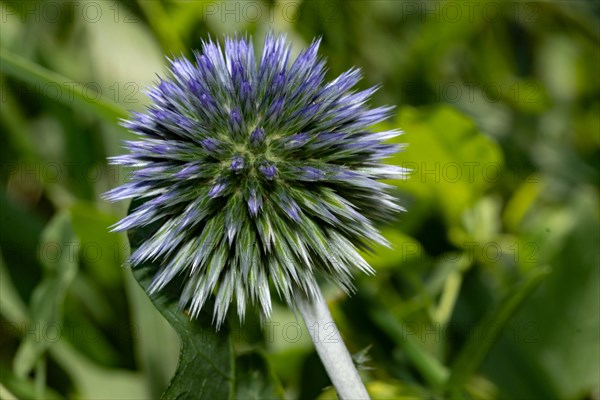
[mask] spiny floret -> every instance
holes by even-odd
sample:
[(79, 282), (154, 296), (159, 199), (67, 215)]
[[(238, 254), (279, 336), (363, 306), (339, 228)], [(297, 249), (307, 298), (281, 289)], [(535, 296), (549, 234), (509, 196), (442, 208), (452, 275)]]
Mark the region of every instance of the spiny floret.
[(351, 69), (330, 82), (325, 81), (325, 63), (317, 55), (319, 40), (315, 41), (290, 62), (290, 46), (284, 37), (268, 34), (260, 59), (256, 60), (252, 42), (243, 38), (225, 38), (224, 50), (214, 41), (203, 42), (202, 52), (194, 53), (195, 63), (183, 58), (171, 59), (168, 77), (159, 81), (148, 93), (153, 103), (145, 113), (136, 113), (123, 125), (139, 136), (141, 140), (124, 142), (129, 154), (111, 158), (114, 164), (133, 167), (130, 181), (104, 195), (111, 201), (133, 198), (144, 201), (113, 228), (118, 231), (133, 229), (156, 223), (161, 226), (129, 257), (132, 265), (158, 261), (162, 267), (154, 278), (150, 291), (154, 292), (163, 288), (177, 276), (186, 276), (180, 302), (196, 317), (211, 295), (215, 298), (214, 315), (218, 326), (224, 320), (230, 304), (235, 300), (239, 317), (243, 319), (247, 302), (260, 303), (263, 315), (269, 316), (271, 309), (271, 285), (291, 305), (296, 294), (302, 293), (310, 297), (318, 296), (317, 275), (323, 276), (348, 291), (352, 290), (351, 273), (356, 269), (368, 273), (374, 272), (356, 250), (376, 243), (387, 243), (372, 224), (389, 217), (390, 213), (401, 209), (386, 191), (389, 186), (377, 180), (396, 178), (404, 172), (401, 168), (382, 164), (382, 160), (398, 151), (400, 146), (383, 142), (401, 133), (397, 131), (371, 132), (368, 127), (389, 117), (391, 107), (370, 108), (365, 104), (376, 88), (360, 91), (351, 90), (361, 77), (359, 69)]

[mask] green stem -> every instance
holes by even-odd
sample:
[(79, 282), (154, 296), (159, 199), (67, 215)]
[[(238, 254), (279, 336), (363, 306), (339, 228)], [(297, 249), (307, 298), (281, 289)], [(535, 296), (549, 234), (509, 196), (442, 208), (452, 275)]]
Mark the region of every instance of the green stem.
[[(549, 273), (550, 269), (546, 267), (540, 267), (533, 271), (520, 283), (513, 288), (499, 303), (491, 312), (486, 315), (480, 323), (480, 326), (493, 326), (500, 331), (510, 320), (519, 306), (528, 298)], [(446, 384), (446, 388), (450, 393), (455, 392), (463, 387), (468, 378), (473, 374), (484, 359), (494, 342), (486, 339), (485, 340), (469, 341), (458, 355), (453, 367), (451, 375)]]
[(91, 90), (86, 90), (85, 95), (81, 85), (77, 85), (74, 81), (34, 63), (4, 48), (0, 48), (0, 70), (5, 73), (26, 83), (46, 87), (50, 84), (55, 85), (64, 95), (59, 96), (57, 100), (62, 102), (67, 105), (75, 105), (81, 108), (89, 110), (102, 117), (110, 120), (114, 120), (127, 117), (127, 113), (123, 108), (102, 96), (98, 93), (90, 94)]
[(447, 368), (443, 365), (434, 357), (425, 351), (412, 335), (406, 330), (405, 325), (389, 314), (388, 312), (378, 308), (373, 308), (370, 312), (371, 318), (377, 323), (379, 327), (385, 331), (388, 336), (395, 339), (406, 355), (427, 381), (434, 386), (441, 387), (447, 380), (450, 374)]

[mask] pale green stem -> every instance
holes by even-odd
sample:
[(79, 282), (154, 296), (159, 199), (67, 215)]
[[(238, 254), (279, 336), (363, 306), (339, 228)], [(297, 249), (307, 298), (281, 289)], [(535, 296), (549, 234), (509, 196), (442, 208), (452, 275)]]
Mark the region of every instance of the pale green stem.
[(46, 360), (43, 356), (36, 364), (35, 377), (35, 393), (36, 399), (44, 399), (44, 395), (46, 386)]
[(436, 322), (445, 327), (451, 316), (461, 288), (463, 276), (461, 271), (453, 271), (448, 277), (445, 283), (439, 303), (439, 305), (435, 311), (433, 317)]
[(343, 400), (356, 399), (369, 399), (369, 396), (350, 355), (332, 318), (324, 298), (320, 294), (318, 298), (309, 300), (299, 295), (296, 299), (296, 304), (312, 337), (317, 352), (338, 394), (339, 398)]
[(17, 400), (19, 399), (15, 396), (6, 388), (1, 384), (0, 385), (0, 397), (1, 399), (10, 400)]
[(374, 308), (369, 312), (372, 318), (390, 337), (395, 339), (415, 367), (424, 377), (429, 383), (436, 387), (441, 387), (447, 380), (450, 374), (447, 368), (443, 365), (433, 356), (429, 354), (407, 330), (404, 323), (400, 322), (386, 311), (378, 308)]

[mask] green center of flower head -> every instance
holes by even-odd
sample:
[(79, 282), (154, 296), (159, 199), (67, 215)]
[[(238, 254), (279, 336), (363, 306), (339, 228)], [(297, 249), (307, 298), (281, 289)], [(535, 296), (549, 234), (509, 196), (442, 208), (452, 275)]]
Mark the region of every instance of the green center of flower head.
[(266, 136), (262, 128), (255, 128), (239, 142), (233, 145), (233, 154), (229, 160), (225, 161), (230, 170), (237, 174), (245, 173), (251, 176), (257, 176), (260, 172), (267, 179), (271, 179), (275, 178), (277, 158), (270, 149), (269, 146), (272, 139)]
[(294, 60), (290, 60), (290, 47), (283, 36), (278, 38), (268, 35), (260, 58), (256, 57), (251, 43), (245, 39), (226, 39), (224, 48), (211, 41), (203, 44), (202, 52), (195, 53), (195, 64), (181, 57), (171, 61), (170, 75), (148, 92), (153, 103), (147, 113), (137, 113), (124, 125), (142, 139), (125, 143), (130, 153), (113, 158), (113, 163), (134, 168), (130, 182), (110, 191), (105, 197), (111, 200), (134, 198), (142, 203), (115, 226), (115, 230), (135, 229), (156, 223), (158, 227), (129, 258), (133, 266), (160, 259), (161, 265), (149, 290), (161, 290), (176, 277), (182, 277), (181, 302), (196, 317), (209, 298), (215, 297), (215, 318), (218, 325), (223, 321), (231, 302), (236, 301), (238, 314), (243, 317), (248, 301), (260, 303), (263, 314), (269, 316), (271, 308), (271, 286), (289, 305), (299, 290), (311, 299), (319, 292), (316, 275), (320, 275), (348, 290), (352, 289), (352, 270), (372, 271), (357, 250), (385, 240), (374, 227), (374, 221), (387, 221), (391, 213), (400, 209), (386, 190), (389, 186), (377, 180), (399, 177), (401, 168), (383, 164), (382, 160), (397, 152), (400, 147), (384, 141), (398, 135), (399, 131), (372, 132), (370, 126), (390, 117), (391, 107), (369, 108), (366, 103), (376, 89), (351, 90), (360, 78), (360, 70), (351, 69), (330, 82), (325, 81), (325, 63), (317, 54), (319, 41), (315, 41)]

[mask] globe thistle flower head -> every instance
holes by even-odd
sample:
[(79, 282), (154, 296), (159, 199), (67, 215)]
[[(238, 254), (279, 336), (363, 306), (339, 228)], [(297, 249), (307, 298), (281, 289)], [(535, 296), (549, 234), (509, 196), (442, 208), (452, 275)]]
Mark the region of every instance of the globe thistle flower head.
[(256, 58), (252, 43), (244, 38), (225, 38), (224, 48), (212, 41), (204, 42), (193, 63), (184, 57), (171, 60), (168, 75), (148, 91), (153, 104), (143, 113), (136, 113), (123, 125), (139, 136), (139, 140), (125, 142), (128, 154), (112, 158), (112, 163), (132, 168), (129, 182), (108, 192), (105, 197), (112, 201), (133, 198), (143, 202), (113, 228), (119, 232), (157, 223), (160, 227), (129, 257), (133, 266), (146, 262), (159, 262), (161, 267), (154, 277), (150, 292), (161, 290), (177, 276), (185, 277), (179, 303), (196, 317), (209, 298), (215, 297), (214, 316), (218, 326), (223, 322), (231, 303), (236, 302), (238, 315), (243, 319), (247, 303), (259, 303), (264, 316), (271, 312), (271, 287), (293, 308), (294, 296), (301, 294), (313, 299), (319, 295), (316, 276), (321, 276), (351, 292), (353, 271), (374, 272), (357, 251), (376, 243), (387, 244), (373, 224), (400, 209), (386, 191), (389, 186), (377, 180), (396, 178), (404, 172), (401, 168), (383, 164), (382, 160), (398, 151), (400, 147), (384, 141), (401, 133), (397, 131), (372, 132), (368, 127), (390, 116), (391, 107), (369, 108), (366, 103), (376, 88), (361, 91), (351, 90), (361, 77), (359, 69), (351, 69), (330, 82), (325, 81), (325, 63), (317, 54), (319, 39), (315, 41), (294, 60), (290, 60), (290, 46), (284, 37), (268, 34), (260, 58)]

